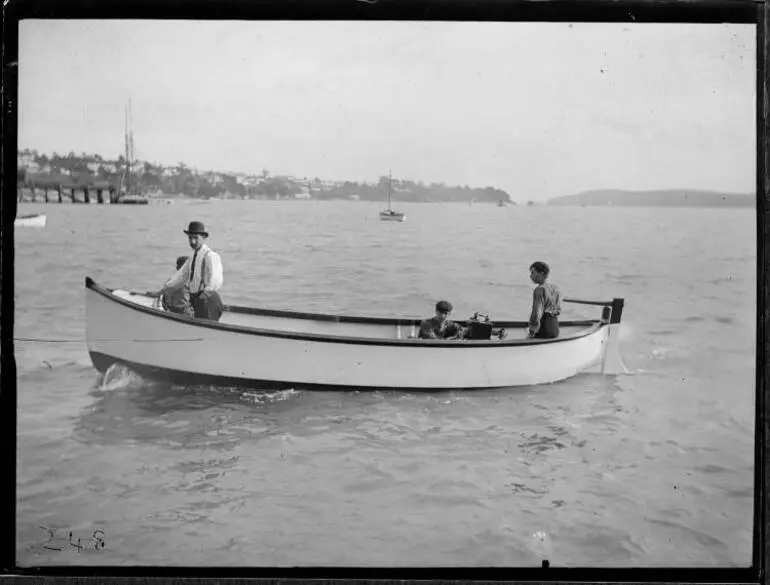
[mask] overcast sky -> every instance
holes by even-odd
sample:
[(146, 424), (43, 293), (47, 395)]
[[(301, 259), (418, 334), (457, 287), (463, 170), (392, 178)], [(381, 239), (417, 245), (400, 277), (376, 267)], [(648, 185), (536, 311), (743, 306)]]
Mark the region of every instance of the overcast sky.
[(136, 157), (164, 164), (182, 163), (204, 170), (259, 172), (374, 182), (391, 167), (394, 177), (475, 187), (493, 186), (504, 189), (515, 199), (541, 199), (597, 188), (645, 189), (687, 187), (738, 192), (755, 192), (755, 34), (753, 25), (354, 22), (31, 21), (19, 24), (19, 147), (48, 152), (88, 152), (115, 159), (123, 150), (124, 108), (132, 98)]

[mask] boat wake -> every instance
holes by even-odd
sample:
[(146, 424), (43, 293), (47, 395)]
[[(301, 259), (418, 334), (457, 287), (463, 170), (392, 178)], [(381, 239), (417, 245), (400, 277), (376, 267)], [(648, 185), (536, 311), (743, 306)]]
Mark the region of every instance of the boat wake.
[(212, 400), (219, 398), (227, 400), (233, 400), (259, 406), (285, 401), (301, 395), (301, 391), (292, 388), (284, 389), (248, 389), (236, 386), (206, 385), (187, 386), (171, 385), (170, 389), (188, 396), (202, 396)]
[(677, 346), (660, 346), (652, 348), (647, 358), (652, 361), (677, 363), (685, 361), (691, 357), (692, 353), (689, 349)]
[(258, 405), (270, 404), (285, 401), (301, 394), (301, 392), (292, 388), (287, 389), (272, 391), (263, 391), (259, 392), (253, 391), (247, 391), (241, 392), (240, 397), (241, 400), (248, 403)]
[(112, 364), (102, 376), (97, 385), (97, 390), (104, 392), (113, 392), (122, 390), (146, 388), (150, 387), (163, 388), (164, 395), (168, 397), (176, 394), (191, 397), (206, 397), (210, 400), (214, 400), (218, 397), (255, 405), (266, 405), (286, 401), (302, 394), (301, 391), (291, 388), (287, 389), (263, 390), (247, 390), (241, 387), (233, 387), (209, 385), (191, 386), (169, 385), (143, 376), (125, 365), (117, 364)]
[(544, 561), (553, 562), (555, 557), (553, 543), (548, 533), (544, 531), (536, 531), (531, 536), (533, 542), (530, 547), (535, 553), (540, 555), (540, 558)]
[(146, 385), (148, 383), (146, 379), (126, 366), (118, 364), (113, 364), (106, 370), (99, 383), (99, 390), (106, 391), (111, 391)]

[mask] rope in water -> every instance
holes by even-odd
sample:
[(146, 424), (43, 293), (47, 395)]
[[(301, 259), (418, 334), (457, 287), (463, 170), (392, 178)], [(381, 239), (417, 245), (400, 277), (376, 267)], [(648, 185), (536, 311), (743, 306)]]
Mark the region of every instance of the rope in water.
[[(125, 342), (127, 341), (143, 343), (162, 342), (178, 342), (203, 341), (203, 338), (168, 339), (117, 339), (103, 338), (101, 339), (94, 339), (91, 341), (108, 342)], [(15, 340), (13, 341), (39, 343), (85, 343), (86, 339), (55, 339), (33, 338), (12, 338)]]

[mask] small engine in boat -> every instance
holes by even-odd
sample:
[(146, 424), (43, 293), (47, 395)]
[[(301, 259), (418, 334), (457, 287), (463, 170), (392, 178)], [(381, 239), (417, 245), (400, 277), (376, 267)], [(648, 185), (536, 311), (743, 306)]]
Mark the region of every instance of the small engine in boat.
[(492, 329), (492, 324), (487, 314), (478, 312), (475, 312), (468, 321), (468, 327), (465, 339), (478, 340), (491, 339)]
[(491, 339), (493, 335), (502, 340), (508, 335), (504, 328), (494, 328), (493, 324), (490, 320), (488, 314), (476, 311), (468, 321), (468, 326), (464, 338), (472, 340), (487, 340)]

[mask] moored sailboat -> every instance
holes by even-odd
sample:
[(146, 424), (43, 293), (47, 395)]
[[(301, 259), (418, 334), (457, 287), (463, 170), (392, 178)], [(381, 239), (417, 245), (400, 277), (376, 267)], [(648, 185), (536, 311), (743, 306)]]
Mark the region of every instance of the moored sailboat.
[[(123, 193), (117, 202), (124, 204), (148, 204), (149, 200), (146, 195), (139, 193), (138, 185), (132, 183), (132, 177), (134, 161), (134, 141), (132, 123), (131, 101), (129, 98), (129, 105), (126, 111), (125, 122), (125, 153), (126, 165), (125, 171), (121, 179), (121, 185), (119, 192)], [(125, 190), (122, 188), (125, 181)]]
[(389, 169), (388, 184), (388, 209), (380, 211), (379, 216), (382, 221), (390, 221), (403, 222), (406, 218), (405, 214), (400, 212), (396, 212), (392, 207), (391, 202), (391, 174)]

